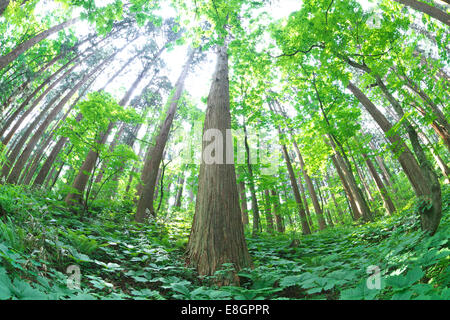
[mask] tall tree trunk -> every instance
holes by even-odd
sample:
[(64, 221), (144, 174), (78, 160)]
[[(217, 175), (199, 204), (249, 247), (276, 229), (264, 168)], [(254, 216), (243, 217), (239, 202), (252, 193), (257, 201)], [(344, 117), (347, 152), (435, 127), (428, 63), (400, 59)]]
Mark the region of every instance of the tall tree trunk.
[[(306, 167), (304, 161), (297, 144), (295, 140), (293, 139), (294, 150), (295, 150), (297, 157), (299, 161), (301, 170), (306, 183), (307, 188), (311, 198), (318, 221), (320, 230), (324, 230), (327, 226), (325, 220), (323, 216), (323, 213), (320, 207), (316, 193), (310, 177), (306, 169)], [(292, 134), (291, 137), (293, 138)]]
[(274, 190), (272, 188), (271, 193), (271, 194), (273, 201), (273, 207), (275, 218), (277, 229), (278, 232), (283, 233), (284, 233), (285, 229), (283, 221), (283, 217), (281, 216), (280, 209), (280, 202), (278, 193)]
[(368, 154), (363, 153), (362, 155), (373, 179), (382, 198), (383, 203), (385, 208), (388, 212), (390, 215), (394, 214), (396, 210), (394, 205), (385, 186), (382, 181), (375, 168), (375, 167), (372, 162), (367, 155)]
[(62, 149), (69, 139), (66, 137), (61, 137), (55, 145), (44, 163), (41, 168), (33, 183), (33, 186), (37, 187), (43, 185), (44, 182), (52, 166), (58, 155)]
[[(337, 212), (340, 219), (341, 223), (343, 223), (343, 213), (339, 206), (335, 197), (334, 193), (330, 190), (330, 195), (332, 199)], [(328, 188), (331, 188), (330, 178), (328, 172), (327, 170), (325, 175), (326, 181), (326, 185), (327, 183)]]
[(256, 189), (255, 187), (253, 171), (250, 158), (250, 149), (248, 143), (248, 139), (246, 127), (244, 119), (243, 129), (244, 127), (244, 141), (246, 152), (246, 162), (249, 178), (249, 185), (251, 196), (252, 209), (253, 215), (253, 222), (252, 235), (255, 236), (260, 230), (260, 217), (258, 204), (256, 194)]
[(144, 184), (137, 205), (135, 220), (138, 222), (144, 222), (149, 212), (154, 218), (156, 215), (153, 204), (153, 197), (155, 188), (158, 169), (161, 163), (162, 156), (167, 143), (172, 124), (178, 105), (180, 99), (184, 89), (184, 83), (192, 63), (194, 57), (195, 51), (191, 49), (190, 50), (188, 58), (178, 79), (175, 85), (173, 96), (170, 97), (170, 105), (167, 111), (166, 117), (160, 128), (159, 134), (156, 137), (154, 146), (150, 147), (148, 153), (146, 167), (148, 174), (147, 176), (142, 176), (142, 180)]
[[(200, 275), (211, 275), (221, 268), (224, 263), (232, 263), (237, 271), (252, 265), (251, 258), (247, 248), (241, 216), (234, 164), (225, 163), (223, 158), (211, 163), (204, 153), (209, 144), (205, 139), (202, 143), (202, 160), (200, 168), (196, 208), (187, 249), (187, 264), (195, 267)], [(227, 46), (218, 48), (218, 56), (216, 69), (207, 102), (207, 107), (203, 133), (203, 138), (209, 129), (219, 130), (222, 137), (227, 137), (227, 130), (231, 130), (231, 121), (229, 95), (228, 62)], [(218, 145), (222, 150), (215, 149), (214, 152), (227, 156), (231, 152), (229, 156), (233, 155), (232, 141), (227, 141), (227, 144)], [(235, 275), (219, 280), (219, 285), (238, 284), (240, 279)]]
[(417, 11), (424, 13), (435, 19), (439, 20), (440, 21), (448, 26), (450, 26), (450, 15), (443, 11), (422, 1), (412, 0), (393, 0), (399, 3), (412, 8)]
[(443, 176), (444, 176), (446, 184), (450, 183), (449, 179), (450, 175), (450, 169), (445, 162), (441, 157), (427, 136), (422, 132), (418, 132), (419, 136), (427, 147), (428, 147), (436, 163), (440, 169)]
[(282, 148), (283, 156), (284, 156), (289, 175), (294, 196), (298, 206), (299, 214), (302, 227), (302, 233), (305, 235), (311, 234), (311, 232), (307, 219), (306, 214), (304, 209), (299, 191), (294, 172), (286, 146), (283, 143)]
[[(25, 163), (32, 151), (47, 128), (50, 124), (62, 110), (65, 105), (72, 97), (86, 82), (115, 56), (115, 54), (110, 57), (98, 65), (92, 70), (83, 76), (81, 80), (72, 88), (50, 112), (45, 119), (31, 137), (27, 144), (22, 153), (18, 158), (11, 172), (8, 177), (7, 181), (10, 183), (16, 183), (19, 177)], [(31, 127), (37, 126), (38, 122), (35, 121)]]
[(185, 174), (183, 170), (180, 174), (179, 178), (177, 183), (178, 187), (177, 191), (174, 206), (175, 204), (175, 207), (179, 208), (181, 207), (181, 203), (183, 191), (184, 183), (185, 180), (184, 175)]
[[(392, 180), (392, 175), (391, 173), (385, 164), (383, 160), (379, 154), (376, 154), (375, 159), (381, 171), (382, 176), (385, 183), (387, 185), (396, 193), (397, 191), (394, 186), (394, 184)], [(372, 141), (370, 141), (369, 144), (370, 148), (375, 152), (378, 150)]]
[[(423, 171), (421, 167), (414, 157), (410, 150), (397, 133), (393, 136), (390, 132), (392, 126), (386, 118), (366, 96), (354, 84), (350, 82), (347, 87), (361, 103), (381, 128), (387, 135), (393, 147), (394, 154), (398, 154), (398, 159), (416, 194), (420, 201), (424, 201), (419, 209), (421, 220), (422, 229), (433, 234), (435, 233), (439, 224), (442, 214), (441, 192), (440, 185), (431, 180)], [(427, 203), (432, 205), (427, 208)]]
[(73, 61), (71, 60), (63, 66), (50, 76), (29, 95), (21, 104), (14, 113), (10, 116), (1, 129), (0, 134), (2, 136), (16, 118), (20, 115), (20, 118), (16, 122), (2, 141), (4, 145), (8, 144), (12, 137), (25, 120), (41, 101), (46, 97), (48, 93), (56, 87), (62, 80), (66, 79), (69, 75), (78, 65), (77, 63), (67, 70), (62, 76), (57, 79), (46, 88), (31, 104), (24, 113), (23, 111), (33, 98), (61, 72), (69, 66)]
[(271, 199), (269, 194), (269, 190), (265, 189), (264, 192), (265, 213), (265, 215), (267, 224), (267, 228), (269, 233), (273, 233), (274, 229), (274, 227), (271, 209)]
[(67, 117), (75, 106), (76, 106), (80, 99), (84, 97), (87, 91), (90, 87), (94, 81), (91, 81), (83, 90), (82, 92), (75, 100), (68, 109), (62, 118), (58, 122), (50, 131), (48, 136), (43, 144), (38, 151), (37, 151), (32, 164), (22, 184), (28, 185), (31, 181), (38, 166), (43, 156), (45, 151), (51, 142), (55, 132), (58, 130), (65, 121)]
[(238, 173), (237, 178), (239, 180), (238, 185), (238, 190), (240, 198), (241, 207), (242, 219), (243, 224), (245, 225), (249, 224), (249, 220), (247, 203), (247, 199), (245, 187), (245, 183), (242, 179), (241, 181)]
[[(66, 204), (70, 206), (75, 204), (81, 202), (82, 198), (91, 174), (94, 168), (97, 161), (99, 154), (97, 149), (91, 149), (88, 153), (85, 159), (72, 184), (72, 188), (77, 191), (73, 192), (69, 192), (65, 199)], [(140, 73), (136, 80), (135, 80), (119, 103), (119, 105), (124, 106), (128, 103), (133, 93), (146, 74)], [(111, 122), (105, 131), (101, 133), (96, 143), (99, 145), (104, 145), (109, 135), (112, 131), (116, 123)], [(114, 57), (120, 50), (113, 54)]]
[[(425, 200), (425, 202), (431, 202), (439, 208), (439, 222), (442, 214), (442, 204), (440, 183), (437, 175), (434, 170), (425, 153), (420, 142), (417, 132), (405, 115), (401, 105), (393, 95), (389, 91), (379, 76), (375, 76), (377, 83), (381, 90), (392, 106), (399, 118), (403, 119), (402, 124), (406, 131), (410, 140), (414, 153), (416, 156), (423, 175), (426, 179), (428, 184), (432, 187), (429, 188), (435, 190), (435, 194), (433, 194), (433, 198)], [(436, 223), (437, 217), (437, 213), (433, 212), (434, 217), (429, 220), (431, 224), (430, 227)]]
[(336, 155), (332, 155), (331, 158), (342, 184), (349, 204), (349, 206), (351, 209), (351, 215), (353, 220), (357, 220), (360, 218), (360, 214), (352, 193), (349, 186), (345, 175), (344, 174), (340, 164), (336, 157)]
[(15, 47), (12, 51), (5, 55), (0, 57), (0, 70), (1, 70), (18, 57), (23, 53), (42, 40), (59, 31), (79, 21), (76, 17), (75, 19), (71, 19), (42, 32), (30, 39), (26, 41)]
[[(95, 51), (91, 50), (92, 52), (83, 57), (81, 61), (78, 59), (88, 50), (86, 50), (81, 54), (77, 54), (40, 84), (20, 105), (14, 113), (7, 118), (7, 120), (0, 130), (0, 138), (21, 113), (23, 113), (9, 132), (2, 142), (5, 146), (9, 142), (13, 135), (23, 122), (34, 109), (47, 95), (54, 88), (72, 72), (83, 61), (85, 61), (95, 53)], [(72, 64), (73, 63), (75, 64), (60, 77), (56, 79), (59, 74)], [(98, 45), (110, 36), (108, 36), (101, 39), (101, 40), (94, 44), (94, 47)], [(25, 111), (25, 109), (28, 105), (37, 95), (37, 97)], [(44, 87), (46, 89), (38, 96), (38, 95)], [(82, 44), (85, 40), (78, 43), (78, 46)], [(75, 46), (70, 50), (74, 50), (77, 46)], [(52, 82), (55, 78), (56, 80)], [(87, 40), (89, 40), (89, 36)]]
[[(35, 73), (31, 76), (28, 77), (26, 81), (19, 86), (8, 98), (4, 103), (2, 107), (3, 110), (7, 110), (9, 106), (14, 100), (14, 98), (28, 89), (35, 79), (39, 79), (44, 72), (52, 66), (58, 61), (67, 55), (67, 53), (61, 53), (56, 56), (42, 67)], [(71, 51), (72, 51), (78, 46), (74, 46)], [(3, 133), (0, 134), (1, 135), (3, 135)]]
[(1, 176), (6, 179), (8, 177), (11, 170), (15, 162), (27, 140), (33, 131), (35, 127), (37, 127), (40, 121), (51, 108), (55, 102), (59, 99), (61, 94), (56, 94), (54, 98), (52, 98), (44, 108), (35, 117), (33, 122), (26, 127), (24, 133), (21, 135), (17, 135), (18, 141), (12, 147), (7, 157), (7, 161), (3, 166)]
[(299, 173), (298, 180), (298, 184), (300, 193), (305, 207), (305, 211), (308, 219), (308, 222), (310, 226), (312, 232), (314, 232), (313, 229), (313, 223), (309, 209), (309, 206), (307, 201), (306, 194), (301, 178), (301, 176)]
[(353, 198), (356, 205), (357, 213), (354, 212), (355, 216), (357, 219), (361, 218), (365, 221), (369, 221), (372, 219), (370, 210), (360, 188), (358, 186), (352, 170), (350, 166), (348, 161), (345, 161), (337, 148), (333, 138), (329, 138), (329, 143), (335, 153), (337, 161), (340, 165), (341, 170), (345, 178)]
[(351, 157), (352, 157), (355, 167), (357, 174), (358, 175), (365, 190), (368, 198), (370, 202), (374, 202), (375, 200), (371, 192), (368, 184), (367, 181), (366, 181), (363, 173), (359, 167), (359, 164), (352, 155)]

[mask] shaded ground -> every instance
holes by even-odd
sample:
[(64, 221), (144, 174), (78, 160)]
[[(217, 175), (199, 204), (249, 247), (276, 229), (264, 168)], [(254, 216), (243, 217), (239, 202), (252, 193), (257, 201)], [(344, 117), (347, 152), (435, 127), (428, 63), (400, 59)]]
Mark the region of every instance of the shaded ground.
[[(241, 287), (214, 287), (212, 278), (199, 279), (194, 271), (184, 266), (183, 254), (189, 233), (190, 222), (179, 218), (168, 218), (169, 223), (141, 227), (134, 224), (126, 209), (120, 207), (81, 218), (65, 209), (59, 201), (12, 186), (0, 186), (0, 205), (8, 215), (1, 218), (0, 229), (0, 299), (450, 299), (450, 248), (449, 191), (444, 189), (444, 216), (438, 231), (433, 237), (426, 236), (420, 230), (417, 217), (408, 208), (398, 215), (359, 227), (337, 227), (311, 236), (301, 237), (298, 246), (290, 246), (295, 235), (262, 235), (257, 238), (248, 238), (248, 243), (254, 262), (254, 269), (240, 271)], [(80, 268), (81, 278), (80, 289), (68, 289), (77, 275), (66, 271), (70, 264)], [(377, 287), (377, 277), (366, 270), (370, 265), (380, 269), (380, 289), (369, 289), (367, 285)], [(179, 212), (172, 216), (182, 216)]]

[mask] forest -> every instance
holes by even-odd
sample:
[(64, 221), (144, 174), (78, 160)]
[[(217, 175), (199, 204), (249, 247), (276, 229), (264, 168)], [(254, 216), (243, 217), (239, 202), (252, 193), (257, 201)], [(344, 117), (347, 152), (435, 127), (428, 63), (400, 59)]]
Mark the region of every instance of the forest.
[(443, 0), (0, 0), (0, 300), (450, 300), (450, 107), (450, 1)]

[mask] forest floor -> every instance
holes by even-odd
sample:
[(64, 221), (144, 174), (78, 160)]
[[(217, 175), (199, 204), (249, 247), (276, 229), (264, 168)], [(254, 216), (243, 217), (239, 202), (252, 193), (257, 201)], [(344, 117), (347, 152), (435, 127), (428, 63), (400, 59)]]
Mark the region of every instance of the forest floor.
[[(65, 209), (63, 203), (49, 196), (16, 187), (0, 185), (0, 206), (3, 210), (3, 216), (0, 220), (0, 299), (446, 299), (450, 299), (450, 216), (450, 191), (448, 187), (443, 190), (444, 214), (437, 233), (432, 238), (423, 234), (411, 207), (394, 216), (361, 226), (339, 226), (305, 237), (294, 233), (273, 235), (263, 234), (256, 238), (248, 237), (247, 241), (255, 268), (239, 271), (241, 286), (215, 287), (213, 277), (200, 279), (193, 269), (185, 267), (183, 256), (189, 234), (190, 222), (175, 212), (168, 216), (164, 225), (161, 221), (145, 226), (133, 224), (131, 215), (124, 209), (103, 210), (81, 217)], [(81, 286), (77, 287), (77, 267), (80, 272)], [(290, 246), (294, 237), (299, 240), (298, 246)], [(380, 271), (380, 278), (367, 268)]]

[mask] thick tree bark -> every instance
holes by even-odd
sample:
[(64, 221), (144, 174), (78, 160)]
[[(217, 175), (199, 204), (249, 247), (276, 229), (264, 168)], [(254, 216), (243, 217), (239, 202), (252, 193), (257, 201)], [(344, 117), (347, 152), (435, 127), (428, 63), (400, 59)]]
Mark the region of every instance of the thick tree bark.
[[(441, 192), (440, 185), (435, 183), (434, 179), (427, 176), (407, 146), (402, 140), (398, 134), (389, 134), (388, 138), (392, 145), (394, 154), (398, 154), (398, 159), (416, 194), (420, 201), (424, 201), (419, 209), (421, 220), (422, 229), (433, 234), (435, 233), (439, 224), (442, 214)], [(347, 87), (361, 103), (385, 133), (388, 133), (393, 127), (386, 118), (364, 94), (360, 89), (350, 82)], [(426, 208), (426, 203), (432, 205)]]
[(386, 188), (376, 170), (375, 167), (372, 162), (367, 155), (368, 154), (363, 153), (362, 155), (373, 179), (382, 198), (383, 203), (385, 208), (388, 212), (391, 215), (395, 213), (396, 209), (392, 200), (390, 197), (388, 192)]
[[(251, 258), (248, 251), (244, 235), (244, 230), (241, 216), (234, 164), (227, 163), (223, 158), (217, 161), (209, 161), (208, 156), (204, 154), (210, 142), (202, 141), (202, 159), (200, 170), (195, 213), (187, 249), (187, 264), (195, 267), (200, 275), (211, 275), (221, 268), (223, 263), (232, 263), (236, 271), (252, 265)], [(231, 129), (227, 46), (218, 48), (218, 56), (216, 69), (207, 102), (207, 107), (203, 135), (210, 129), (220, 130), (222, 137), (227, 137), (227, 130)], [(227, 160), (233, 153), (232, 141), (227, 141), (228, 145), (224, 143), (217, 146), (223, 150), (214, 149), (215, 153), (223, 154)], [(218, 285), (239, 284), (239, 279), (235, 273), (229, 277), (223, 276)]]
[(71, 19), (42, 32), (30, 39), (15, 47), (12, 51), (5, 55), (0, 57), (0, 70), (1, 70), (14, 60), (20, 55), (42, 40), (59, 31), (79, 21), (76, 17), (75, 19)]
[(440, 21), (448, 26), (450, 26), (450, 15), (436, 7), (430, 5), (424, 2), (415, 0), (393, 0), (399, 3), (412, 8), (417, 11), (424, 13), (435, 19), (436, 19)]
[(194, 58), (195, 51), (191, 49), (188, 58), (176, 83), (173, 94), (170, 98), (170, 104), (164, 121), (161, 125), (159, 133), (156, 138), (154, 146), (150, 147), (148, 152), (147, 161), (145, 165), (146, 169), (143, 174), (148, 172), (148, 175), (144, 176), (142, 174), (141, 178), (144, 184), (137, 204), (137, 208), (135, 218), (136, 222), (144, 222), (150, 213), (154, 218), (156, 214), (153, 203), (154, 199), (153, 197), (156, 184), (157, 173), (159, 168), (164, 150), (167, 143), (172, 124), (178, 105), (180, 99), (184, 89), (184, 83)]

